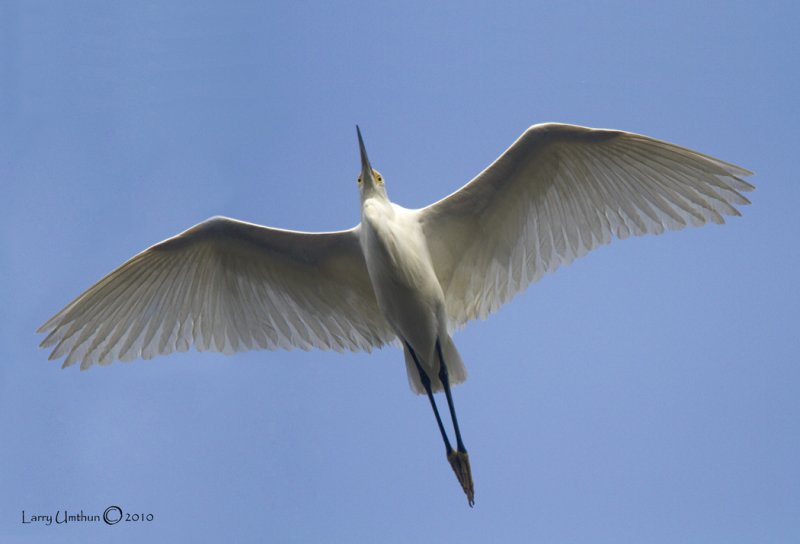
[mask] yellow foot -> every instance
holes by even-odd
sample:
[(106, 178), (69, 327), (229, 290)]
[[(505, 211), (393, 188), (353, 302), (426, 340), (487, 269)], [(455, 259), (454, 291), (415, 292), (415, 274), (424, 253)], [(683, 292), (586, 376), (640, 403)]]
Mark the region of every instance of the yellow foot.
[(469, 459), (467, 452), (452, 451), (446, 456), (452, 468), (467, 497), (470, 507), (474, 506), (474, 488)]

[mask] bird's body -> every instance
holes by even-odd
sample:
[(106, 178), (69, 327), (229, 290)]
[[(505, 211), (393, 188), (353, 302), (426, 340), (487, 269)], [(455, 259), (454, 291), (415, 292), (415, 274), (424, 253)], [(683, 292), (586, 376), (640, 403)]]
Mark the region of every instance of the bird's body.
[(410, 343), (421, 353), (432, 350), (440, 318), (444, 318), (444, 296), (433, 269), (426, 242), (420, 227), (413, 214), (379, 198), (373, 197), (364, 202), (361, 229), (361, 245), (365, 255), (366, 265), (379, 307), (398, 337)]
[(419, 357), (419, 361), (431, 378), (433, 391), (441, 390), (442, 386), (438, 378), (439, 362), (436, 356), (436, 342), (439, 338), (451, 357), (445, 353), (452, 383), (460, 383), (465, 377), (464, 366), (448, 333), (444, 294), (435, 273), (425, 236), (416, 213), (392, 203), (382, 196), (368, 197), (363, 203), (360, 241), (366, 260), (366, 265), (380, 310), (404, 347), (410, 384), (415, 391), (425, 392), (406, 345), (410, 345)]
[[(473, 489), (469, 459), (460, 434), (449, 385), (466, 380), (466, 370), (449, 332), (471, 320), (486, 317), (535, 280), (612, 239), (722, 222), (725, 215), (740, 215), (735, 206), (750, 203), (741, 193), (754, 188), (742, 178), (752, 173), (733, 164), (669, 143), (628, 132), (549, 123), (531, 127), (491, 165), (459, 190), (426, 208), (411, 211), (390, 202), (381, 175), (371, 167), (359, 130), (362, 169), (358, 181), (361, 200), (361, 223), (350, 230), (322, 233), (286, 231), (216, 216), (142, 252), (108, 274), (40, 327), (47, 335), (41, 346), (54, 346), (50, 358), (65, 357), (64, 367), (80, 362), (82, 370), (94, 364), (151, 357), (189, 349), (231, 352), (253, 349), (300, 348), (367, 350), (396, 341), (402, 345), (411, 389), (428, 395), (453, 469), (472, 505)], [(456, 449), (451, 446), (432, 393), (441, 390), (445, 393), (456, 438)]]

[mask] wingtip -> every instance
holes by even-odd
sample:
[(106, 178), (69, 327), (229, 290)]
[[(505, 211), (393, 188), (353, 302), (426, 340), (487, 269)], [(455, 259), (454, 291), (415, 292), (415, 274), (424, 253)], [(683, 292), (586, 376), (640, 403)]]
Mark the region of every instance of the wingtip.
[(42, 334), (48, 332), (53, 328), (53, 324), (54, 320), (58, 317), (58, 313), (56, 315), (50, 318), (41, 325), (36, 329), (36, 333)]
[[(749, 191), (754, 191), (756, 188), (756, 186), (752, 184), (747, 181), (742, 179), (739, 177), (737, 177), (738, 181), (746, 187), (744, 190)], [(745, 170), (747, 173), (743, 175), (746, 176), (751, 176), (755, 173)]]

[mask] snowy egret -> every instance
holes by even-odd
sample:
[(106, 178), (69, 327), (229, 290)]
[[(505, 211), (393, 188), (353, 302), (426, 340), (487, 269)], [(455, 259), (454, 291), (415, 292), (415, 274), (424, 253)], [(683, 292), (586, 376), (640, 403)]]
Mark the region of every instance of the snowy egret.
[[(307, 233), (270, 228), (222, 217), (211, 218), (134, 256), (84, 292), (40, 327), (39, 332), (50, 332), (40, 345), (54, 347), (49, 359), (65, 357), (63, 368), (80, 361), (80, 368), (184, 351), (190, 348), (229, 353), (251, 349), (304, 348), (364, 351), (396, 341), (403, 349), (410, 387), (430, 399), (449, 462), (472, 506), (474, 494), (469, 458), (461, 436), (450, 388), (466, 379), (466, 369), (451, 337), (452, 331), (472, 319), (487, 317), (533, 281), (612, 239), (722, 222), (725, 215), (740, 215), (735, 206), (750, 203), (741, 193), (755, 188), (741, 178), (752, 173), (733, 164), (666, 142), (627, 132), (551, 123), (532, 126), (492, 164), (458, 191), (427, 207), (411, 211), (389, 201), (382, 175), (372, 168), (357, 126), (362, 168), (358, 181), (361, 203), (361, 222), (356, 227), (339, 232)], [(453, 449), (432, 393), (444, 390), (457, 444)]]

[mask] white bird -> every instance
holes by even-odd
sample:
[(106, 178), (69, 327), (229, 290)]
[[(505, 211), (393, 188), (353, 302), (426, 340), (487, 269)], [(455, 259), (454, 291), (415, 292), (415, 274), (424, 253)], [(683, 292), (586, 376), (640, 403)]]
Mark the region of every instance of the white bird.
[[(723, 215), (740, 215), (735, 206), (750, 203), (741, 193), (755, 188), (741, 178), (752, 174), (746, 169), (670, 143), (627, 132), (551, 123), (532, 126), (484, 171), (453, 194), (422, 209), (408, 210), (389, 201), (382, 175), (371, 167), (359, 129), (361, 173), (358, 179), (362, 221), (352, 229), (336, 232), (310, 233), (276, 229), (216, 216), (141, 252), (97, 282), (40, 327), (39, 332), (48, 332), (41, 347), (54, 346), (49, 359), (65, 357), (63, 368), (80, 362), (80, 367), (151, 357), (194, 348), (229, 353), (253, 349), (302, 348), (366, 351), (397, 341), (403, 347), (409, 382), (414, 393), (427, 393), (445, 444), (447, 457), (471, 505), (474, 492), (470, 466), (457, 421), (449, 385), (462, 383), (468, 375), (450, 334), (471, 319), (487, 317), (533, 281), (616, 237), (623, 238), (724, 221)], [(445, 391), (457, 443), (454, 451), (443, 425), (432, 393)]]

